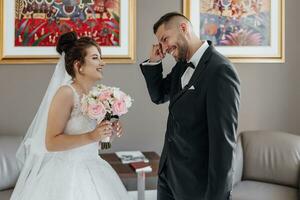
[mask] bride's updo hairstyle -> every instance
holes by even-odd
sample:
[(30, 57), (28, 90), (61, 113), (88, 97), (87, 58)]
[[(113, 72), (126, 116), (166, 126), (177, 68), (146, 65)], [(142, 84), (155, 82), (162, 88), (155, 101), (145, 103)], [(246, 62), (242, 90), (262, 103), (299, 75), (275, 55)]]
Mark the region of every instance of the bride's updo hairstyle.
[(56, 48), (56, 50), (61, 56), (64, 51), (65, 55), (65, 67), (68, 74), (73, 78), (75, 77), (75, 72), (74, 63), (78, 61), (79, 61), (81, 65), (80, 66), (84, 64), (85, 60), (84, 59), (87, 53), (86, 54), (86, 49), (92, 46), (95, 46), (98, 50), (101, 56), (101, 51), (99, 45), (92, 38), (88, 37), (81, 37), (79, 40), (76, 32), (68, 32), (63, 34), (59, 37), (59, 39)]

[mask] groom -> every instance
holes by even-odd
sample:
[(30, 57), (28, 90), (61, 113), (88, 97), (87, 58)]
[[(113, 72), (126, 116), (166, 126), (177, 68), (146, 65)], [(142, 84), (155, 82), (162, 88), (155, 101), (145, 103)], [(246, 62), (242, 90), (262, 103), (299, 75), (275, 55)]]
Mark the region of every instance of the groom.
[[(148, 90), (152, 101), (157, 104), (169, 101), (169, 113), (165, 138), (158, 174), (158, 200), (223, 200), (230, 199), (233, 182), (233, 172), (234, 150), (236, 143), (236, 134), (240, 96), (239, 78), (231, 62), (215, 50), (210, 41), (201, 41), (193, 31), (190, 21), (184, 16), (178, 13), (167, 13), (158, 20), (153, 28), (159, 43), (153, 45), (149, 59), (140, 65), (141, 69), (146, 81)], [(164, 79), (162, 73), (163, 69), (162, 60), (167, 53), (171, 54), (177, 62), (170, 72)]]

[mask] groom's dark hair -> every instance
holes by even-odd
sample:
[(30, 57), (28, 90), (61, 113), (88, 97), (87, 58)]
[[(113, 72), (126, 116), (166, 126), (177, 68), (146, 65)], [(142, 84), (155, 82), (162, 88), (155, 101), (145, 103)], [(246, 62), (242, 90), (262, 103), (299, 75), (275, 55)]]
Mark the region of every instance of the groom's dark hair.
[(154, 34), (156, 34), (157, 31), (160, 26), (164, 24), (167, 24), (175, 18), (177, 17), (182, 18), (188, 21), (189, 23), (190, 21), (187, 17), (180, 13), (176, 12), (170, 12), (164, 15), (154, 24), (153, 29)]

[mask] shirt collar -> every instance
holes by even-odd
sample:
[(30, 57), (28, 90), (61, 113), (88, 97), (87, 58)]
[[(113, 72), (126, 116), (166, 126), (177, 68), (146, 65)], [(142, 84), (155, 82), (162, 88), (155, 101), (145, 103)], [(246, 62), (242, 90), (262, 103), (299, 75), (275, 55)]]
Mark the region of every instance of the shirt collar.
[(193, 63), (196, 68), (198, 64), (207, 48), (209, 47), (209, 45), (207, 41), (204, 41), (204, 42), (193, 55), (189, 61), (187, 62), (191, 62)]

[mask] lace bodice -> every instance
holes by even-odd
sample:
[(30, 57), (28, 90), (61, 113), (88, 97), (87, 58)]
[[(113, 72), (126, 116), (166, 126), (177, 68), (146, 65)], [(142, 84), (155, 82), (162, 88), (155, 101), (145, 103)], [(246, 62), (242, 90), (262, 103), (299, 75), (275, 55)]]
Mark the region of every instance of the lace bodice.
[[(81, 97), (80, 96), (76, 91), (74, 87), (70, 84), (66, 85), (68, 86), (72, 89), (73, 93), (74, 102), (73, 109), (72, 109), (70, 117), (66, 125), (64, 132), (64, 134), (72, 135), (83, 134), (93, 130), (96, 126), (96, 121), (89, 118), (82, 113), (80, 107), (80, 101)], [(99, 157), (98, 154), (98, 142), (88, 144), (68, 150), (63, 151), (55, 152), (51, 156), (55, 154), (56, 159), (57, 158), (79, 162), (83, 160)]]
[(96, 126), (96, 121), (90, 119), (81, 112), (80, 105), (80, 101), (81, 97), (80, 96), (75, 89), (71, 84), (66, 85), (68, 86), (73, 90), (74, 98), (74, 103), (70, 118), (68, 121), (64, 131), (65, 134), (79, 134), (87, 132), (93, 130)]

